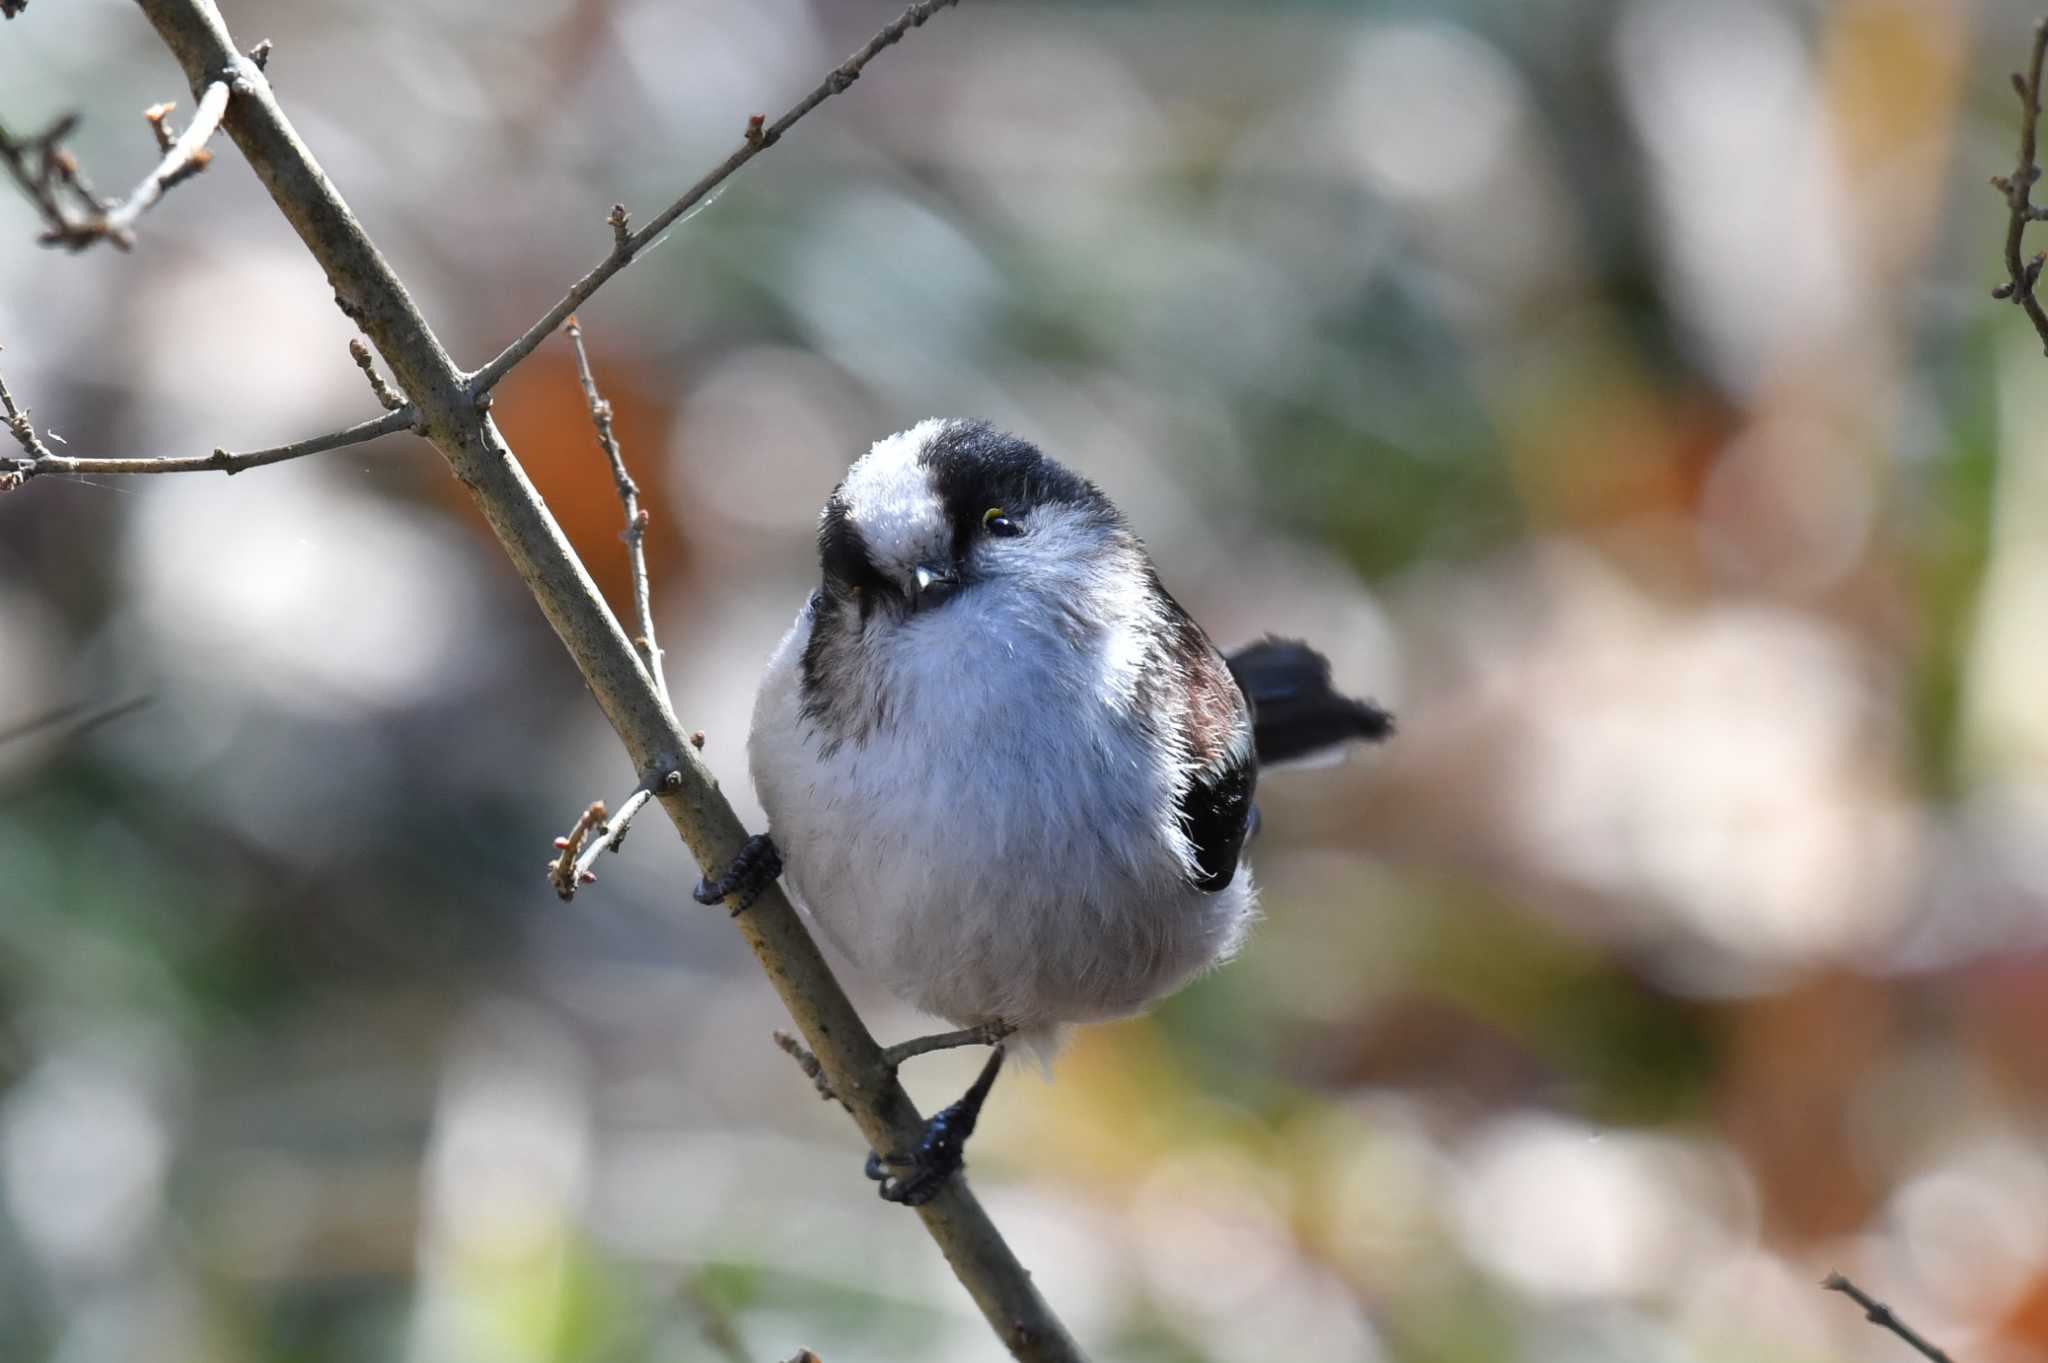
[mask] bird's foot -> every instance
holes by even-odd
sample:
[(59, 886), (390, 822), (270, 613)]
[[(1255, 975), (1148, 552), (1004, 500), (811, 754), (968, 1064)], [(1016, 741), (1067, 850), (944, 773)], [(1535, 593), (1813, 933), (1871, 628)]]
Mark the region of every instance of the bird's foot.
[(923, 1205), (934, 1198), (949, 1178), (964, 1167), (964, 1149), (1004, 1060), (1004, 1048), (997, 1044), (978, 1078), (961, 1099), (928, 1118), (916, 1149), (904, 1155), (870, 1154), (866, 1164), (866, 1176), (878, 1183), (878, 1193), (884, 1200), (914, 1207)]
[(724, 874), (714, 880), (702, 879), (692, 893), (696, 901), (707, 906), (731, 900), (731, 915), (735, 917), (744, 912), (782, 873), (783, 859), (768, 833), (751, 836), (735, 856)]

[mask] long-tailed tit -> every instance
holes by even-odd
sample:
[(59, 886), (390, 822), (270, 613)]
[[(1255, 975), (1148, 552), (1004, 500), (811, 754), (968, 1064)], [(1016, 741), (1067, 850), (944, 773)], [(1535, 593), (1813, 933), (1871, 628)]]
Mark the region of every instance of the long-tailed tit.
[[(1254, 914), (1254, 889), (1240, 856), (1253, 825), (1257, 768), (1392, 731), (1388, 713), (1333, 691), (1327, 662), (1303, 643), (1267, 639), (1226, 658), (1163, 586), (1142, 544), (1106, 496), (1032, 446), (980, 422), (931, 419), (872, 446), (825, 503), (818, 536), (823, 579), (767, 664), (748, 742), (751, 773), (771, 825), (700, 898), (744, 903), (779, 870), (810, 919), (841, 951), (911, 1004), (986, 1039), (1009, 1035), (1049, 1053), (1064, 1026), (1134, 1014), (1235, 952)], [(884, 1197), (913, 1204), (928, 1200), (953, 1170), (1004, 1052), (1000, 1043), (968, 1097), (934, 1116), (919, 1150), (869, 1160)]]

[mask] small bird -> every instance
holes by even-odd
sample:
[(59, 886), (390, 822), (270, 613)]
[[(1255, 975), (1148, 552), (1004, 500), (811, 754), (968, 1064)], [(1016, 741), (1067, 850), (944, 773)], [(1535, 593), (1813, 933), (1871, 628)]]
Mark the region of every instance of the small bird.
[(1302, 643), (1268, 639), (1226, 659), (1163, 586), (1142, 544), (1107, 496), (1024, 441), (978, 421), (930, 419), (873, 445), (824, 504), (818, 537), (822, 579), (769, 661), (757, 696), (748, 748), (752, 778), (771, 825), (698, 898), (743, 906), (779, 873), (807, 916), (839, 950), (914, 1006), (964, 1029), (936, 1044), (997, 1043), (968, 1096), (933, 1117), (917, 1150), (874, 1155), (867, 1166), (885, 1198), (914, 1205), (930, 1199), (953, 1171), (1004, 1056), (1004, 1036), (1049, 1056), (1068, 1025), (1133, 1015), (1236, 952), (1254, 915), (1255, 889), (1239, 858), (1256, 821), (1253, 798), (1259, 766), (1391, 733), (1389, 713), (1333, 691), (1327, 661)]

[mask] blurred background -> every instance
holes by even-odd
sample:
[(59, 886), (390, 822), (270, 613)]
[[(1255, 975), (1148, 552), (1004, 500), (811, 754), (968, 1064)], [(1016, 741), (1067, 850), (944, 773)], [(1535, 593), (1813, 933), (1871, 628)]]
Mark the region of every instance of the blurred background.
[[(1992, 303), (2005, 210), (1985, 178), (2011, 169), (2030, 10), (2004, 0), (1492, 0), (1257, 5), (965, 3), (893, 50), (583, 310), (598, 373), (652, 507), (657, 609), (679, 713), (751, 822), (743, 739), (756, 671), (814, 580), (814, 516), (843, 467), (873, 440), (931, 414), (987, 415), (1102, 482), (1150, 541), (1167, 583), (1223, 643), (1298, 632), (1402, 717), (1388, 749), (1264, 784), (1263, 924), (1243, 956), (1142, 1020), (1086, 1031), (1045, 1081), (1021, 1071), (999, 1087), (972, 1154), (976, 1187), (1096, 1360), (1851, 1360), (1907, 1356), (1816, 1280), (1845, 1270), (1969, 1363), (2048, 1358), (2048, 713), (2036, 653), (2048, 628), (2048, 362), (2016, 309)], [(1001, 1353), (911, 1216), (874, 1199), (856, 1132), (769, 1043), (782, 1010), (726, 918), (687, 901), (697, 871), (666, 827), (642, 829), (571, 905), (545, 883), (550, 838), (633, 775), (561, 650), (430, 447), (404, 437), (236, 477), (40, 480), (0, 500), (0, 726), (146, 695), (148, 707), (82, 734), (58, 725), (0, 743), (0, 1355), (8, 1359), (545, 1363), (996, 1360)], [(244, 47), (266, 36), (284, 104), (461, 362), (481, 364), (603, 254), (614, 199), (646, 219), (897, 11), (861, 0), (247, 0), (224, 7)], [(0, 369), (64, 453), (187, 454), (289, 441), (375, 413), (322, 276), (226, 143), (146, 221), (133, 254), (44, 252), (27, 203), (0, 193)], [(45, 0), (0, 29), (0, 112), (18, 129), (81, 111), (74, 148), (103, 188), (130, 185), (155, 157), (138, 111), (185, 85), (131, 4)], [(626, 603), (618, 508), (560, 339), (499, 390), (498, 417), (617, 606)], [(905, 1078), (928, 1107), (956, 1096), (978, 1056), (920, 1060)], [(884, 1040), (928, 1025), (849, 976)]]

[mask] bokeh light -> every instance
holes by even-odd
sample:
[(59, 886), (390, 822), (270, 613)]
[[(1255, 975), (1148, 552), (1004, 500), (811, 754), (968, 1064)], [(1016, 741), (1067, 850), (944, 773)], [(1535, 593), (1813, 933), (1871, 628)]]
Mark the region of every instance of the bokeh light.
[[(1818, 1280), (1849, 1272), (1963, 1361), (2048, 1357), (2048, 721), (2038, 661), (2048, 629), (2048, 364), (2017, 310), (1990, 302), (2006, 208), (1983, 182), (2012, 168), (2026, 8), (1875, 0), (1547, 0), (1178, 6), (966, 0), (905, 39), (581, 310), (649, 510), (656, 613), (678, 714), (750, 822), (745, 740), (757, 670), (815, 580), (815, 515), (841, 469), (871, 441), (934, 414), (986, 415), (1098, 480), (1146, 537), (1165, 581), (1226, 648), (1270, 631), (1307, 636), (1402, 725), (1387, 748), (1260, 782), (1262, 921), (1242, 956), (1140, 1019), (1082, 1031), (1044, 1077), (1013, 1066), (974, 1138), (973, 1178), (1044, 1292), (1102, 1363), (1863, 1360), (1902, 1352)], [(682, 1358), (971, 1363), (1004, 1355), (912, 1217), (874, 1199), (857, 1135), (768, 1041), (783, 1012), (728, 921), (687, 901), (698, 870), (667, 830), (644, 828), (565, 906), (540, 869), (578, 809), (631, 787), (631, 766), (462, 491), (424, 443), (400, 437), (233, 477), (38, 479), (0, 505), (0, 1359), (585, 1363)], [(428, 0), (381, 8), (282, 1), (227, 12), (244, 44), (268, 36), (279, 97), (460, 362), (482, 363), (602, 255), (614, 201), (644, 221), (900, 10), (879, 0)], [(189, 454), (272, 445), (374, 415), (326, 280), (227, 144), (149, 216), (133, 253), (41, 251), (30, 206), (0, 194), (0, 372), (64, 453)], [(104, 189), (141, 173), (153, 151), (134, 113), (184, 85), (133, 5), (40, 0), (0, 28), (0, 116), (11, 130), (82, 112), (73, 147)], [(494, 414), (616, 608), (628, 602), (618, 509), (563, 342), (549, 342), (496, 393)], [(904, 1071), (927, 1109), (958, 1095), (979, 1057), (945, 1054)], [(885, 1040), (926, 1024), (851, 970), (845, 983)]]

